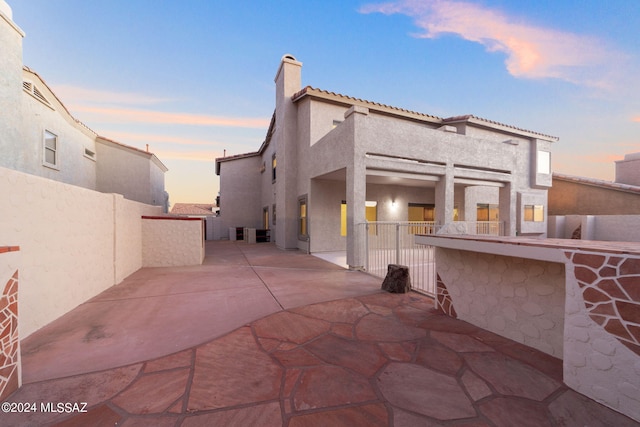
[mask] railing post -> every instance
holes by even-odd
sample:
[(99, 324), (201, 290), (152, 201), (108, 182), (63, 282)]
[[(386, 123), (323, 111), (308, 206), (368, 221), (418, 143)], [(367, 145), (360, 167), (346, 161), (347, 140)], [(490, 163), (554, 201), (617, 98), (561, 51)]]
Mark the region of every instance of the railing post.
[(369, 224), (368, 221), (365, 225), (365, 271), (369, 271)]
[(395, 244), (396, 250), (396, 264), (400, 264), (400, 225), (401, 224), (397, 223), (395, 224), (396, 240)]

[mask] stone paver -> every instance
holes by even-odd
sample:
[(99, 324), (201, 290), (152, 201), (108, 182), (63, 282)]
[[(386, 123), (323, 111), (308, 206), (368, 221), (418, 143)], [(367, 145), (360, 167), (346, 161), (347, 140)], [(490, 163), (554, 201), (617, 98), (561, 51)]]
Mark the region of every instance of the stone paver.
[[(87, 413), (55, 413), (1, 414), (0, 425), (114, 426), (276, 426), (296, 427), (319, 426), (391, 426), (395, 427), (436, 426), (496, 427), (505, 426), (639, 426), (635, 422), (569, 389), (561, 382), (562, 362), (466, 323), (437, 313), (430, 298), (414, 293), (398, 295), (379, 292), (295, 307), (252, 321), (219, 337), (163, 356), (117, 368), (26, 384), (9, 398), (10, 402), (53, 401), (87, 402)], [(297, 267), (307, 258), (296, 252), (291, 260), (278, 253), (278, 265)], [(266, 263), (267, 258), (256, 244), (245, 257)], [(226, 247), (225, 258), (239, 264), (242, 260)], [(266, 253), (273, 255), (271, 247), (265, 247)]]

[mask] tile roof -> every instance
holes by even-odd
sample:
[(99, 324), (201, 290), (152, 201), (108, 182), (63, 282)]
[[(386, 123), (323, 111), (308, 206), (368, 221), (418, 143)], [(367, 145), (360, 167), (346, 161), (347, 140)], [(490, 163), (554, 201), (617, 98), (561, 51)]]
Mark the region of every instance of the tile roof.
[(375, 110), (398, 114), (403, 116), (425, 120), (442, 125), (453, 123), (464, 122), (496, 128), (506, 131), (521, 133), (531, 136), (536, 136), (553, 141), (557, 141), (558, 137), (553, 136), (486, 119), (472, 115), (465, 115), (443, 118), (388, 105), (370, 101), (316, 88), (311, 86), (307, 86), (292, 96), (293, 103), (306, 96), (313, 96), (336, 101), (342, 101), (348, 104), (352, 104), (356, 103), (370, 108)]
[[(302, 89), (291, 96), (291, 101), (296, 102), (307, 96), (311, 96), (330, 101), (341, 103), (348, 105), (357, 105), (366, 107), (375, 111), (379, 111), (389, 114), (394, 114), (416, 120), (421, 120), (430, 122), (436, 124), (444, 125), (453, 123), (464, 122), (502, 130), (508, 132), (522, 134), (532, 137), (540, 137), (552, 141), (557, 141), (558, 137), (532, 131), (471, 115), (456, 116), (444, 119), (439, 117), (401, 108), (349, 96), (338, 93), (312, 87), (313, 86), (307, 86)], [(254, 152), (216, 158), (216, 175), (220, 173), (220, 163), (227, 161), (256, 156), (262, 154), (269, 143), (275, 127), (275, 111), (274, 111), (267, 135), (259, 150)]]
[(462, 115), (447, 118), (442, 120), (442, 124), (447, 124), (459, 122), (466, 122), (487, 125), (493, 127), (499, 127), (504, 129), (540, 136), (553, 141), (556, 141), (560, 138), (553, 136), (533, 131), (502, 123), (495, 121), (486, 119), (473, 115)]
[(575, 176), (554, 172), (553, 175), (553, 179), (557, 179), (574, 183), (593, 186), (613, 190), (628, 192), (640, 195), (640, 186), (638, 186), (602, 180), (585, 177)]
[(170, 213), (174, 215), (207, 215), (209, 216), (214, 214), (213, 209), (217, 207), (215, 204), (195, 203), (175, 203), (172, 208)]
[(442, 122), (442, 118), (435, 116), (396, 107), (384, 104), (361, 99), (333, 92), (312, 87), (313, 86), (307, 86), (292, 96), (292, 101), (295, 102), (307, 95), (314, 95), (322, 98), (342, 101), (348, 104), (352, 104), (356, 103), (370, 108), (376, 110), (391, 111), (399, 114), (412, 116), (433, 122), (438, 123)]

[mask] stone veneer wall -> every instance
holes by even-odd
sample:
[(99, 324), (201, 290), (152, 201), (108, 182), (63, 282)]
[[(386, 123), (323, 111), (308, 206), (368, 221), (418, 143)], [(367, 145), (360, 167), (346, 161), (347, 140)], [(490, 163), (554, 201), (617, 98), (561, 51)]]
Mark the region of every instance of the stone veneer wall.
[(570, 387), (635, 419), (640, 421), (640, 257), (621, 253), (566, 251), (567, 263), (567, 301), (565, 327), (564, 380)]
[(202, 218), (166, 217), (143, 216), (142, 225), (142, 267), (182, 266), (202, 264), (205, 255), (204, 248), (204, 224)]
[[(580, 248), (588, 245), (579, 240), (575, 245), (568, 243), (555, 247), (541, 243), (549, 258), (557, 258), (559, 262), (543, 261), (436, 247), (436, 260), (438, 273), (436, 306), (441, 311), (544, 351), (544, 347), (531, 338), (544, 338), (546, 330), (551, 334), (549, 342), (554, 349), (550, 354), (563, 359), (564, 369), (564, 381), (569, 387), (640, 422), (640, 256), (626, 250), (609, 247), (593, 251)], [(544, 298), (550, 298), (551, 306), (544, 306)], [(565, 300), (564, 307), (558, 303)]]
[(20, 387), (21, 383), (20, 351), (18, 325), (18, 273), (16, 257), (20, 247), (10, 246), (12, 247), (0, 247), (0, 284), (2, 291), (0, 295), (0, 402)]
[(562, 359), (565, 297), (565, 279), (564, 266), (560, 263), (554, 263), (535, 260), (451, 249), (436, 248), (436, 262), (438, 274), (438, 308), (446, 313), (503, 336), (525, 344)]

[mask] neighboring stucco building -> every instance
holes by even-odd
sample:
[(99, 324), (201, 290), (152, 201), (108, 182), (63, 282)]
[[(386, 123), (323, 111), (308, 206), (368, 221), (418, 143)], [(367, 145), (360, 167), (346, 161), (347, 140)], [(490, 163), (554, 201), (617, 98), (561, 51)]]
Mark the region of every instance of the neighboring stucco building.
[(549, 215), (640, 215), (640, 185), (633, 185), (621, 182), (613, 182), (583, 177), (553, 173), (553, 185), (549, 192)]
[(155, 155), (99, 136), (72, 116), (63, 104), (38, 74), (22, 64), (22, 40), (24, 33), (12, 20), (11, 10), (4, 0), (0, 0), (0, 110), (0, 166), (97, 191), (122, 194), (128, 199), (163, 207), (166, 213), (168, 206), (168, 197), (164, 188), (164, 173), (168, 170)]
[(616, 161), (616, 182), (597, 179), (553, 173), (553, 186), (549, 190), (549, 206), (548, 237), (590, 240), (640, 242), (640, 152), (625, 155), (624, 160)]
[(357, 225), (368, 220), (385, 221), (408, 221), (415, 207), (422, 208), (423, 219), (431, 218), (438, 224), (445, 227), (455, 221), (477, 221), (478, 205), (493, 206), (492, 212), (504, 225), (505, 235), (542, 235), (546, 234), (547, 190), (551, 185), (551, 145), (557, 138), (472, 116), (462, 116), (445, 119), (363, 100), (301, 85), (301, 64), (292, 55), (284, 55), (276, 74), (276, 107), (265, 141), (257, 152), (216, 159), (216, 173), (220, 175), (220, 213), (226, 227), (272, 228), (271, 237), (282, 249), (297, 248), (312, 252), (347, 250), (347, 263), (356, 269), (364, 264), (355, 250)]
[(173, 205), (170, 213), (173, 215), (191, 218), (201, 218), (204, 222), (204, 234), (206, 240), (220, 240), (221, 236), (221, 222), (217, 216), (218, 212), (217, 204), (195, 203), (177, 203)]

